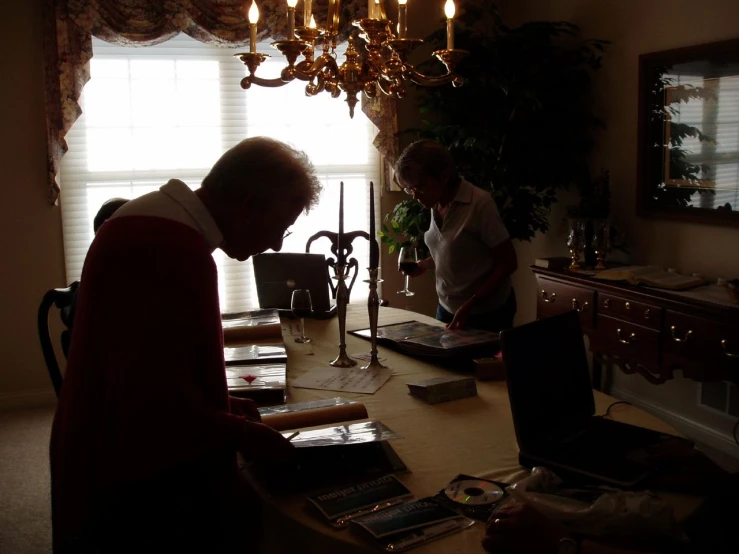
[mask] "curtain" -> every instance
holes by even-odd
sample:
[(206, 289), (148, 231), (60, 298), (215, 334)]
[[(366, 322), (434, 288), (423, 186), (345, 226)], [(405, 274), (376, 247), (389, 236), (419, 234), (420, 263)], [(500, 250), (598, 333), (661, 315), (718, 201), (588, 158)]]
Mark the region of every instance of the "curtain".
[[(45, 29), (46, 91), (49, 203), (57, 204), (59, 192), (57, 177), (61, 158), (67, 150), (65, 136), (81, 112), (79, 101), (83, 88), (89, 79), (89, 63), (92, 56), (92, 35), (113, 44), (128, 46), (151, 46), (165, 41), (182, 32), (201, 42), (227, 46), (242, 46), (248, 43), (249, 27), (245, 13), (252, 0), (47, 0)], [(393, 119), (390, 128), (382, 127), (377, 146), (390, 163), (398, 151), (393, 146), (395, 139), (395, 101), (384, 97), (365, 104), (364, 111), (376, 125), (385, 125), (388, 119)], [(285, 0), (257, 0), (260, 11), (258, 40), (285, 38), (287, 21)], [(341, 7), (340, 24), (344, 40), (352, 29), (351, 21), (366, 16), (367, 0), (344, 0)], [(312, 9), (317, 21), (325, 21), (329, 0), (314, 0)], [(296, 10), (296, 24), (302, 24), (302, 10)]]

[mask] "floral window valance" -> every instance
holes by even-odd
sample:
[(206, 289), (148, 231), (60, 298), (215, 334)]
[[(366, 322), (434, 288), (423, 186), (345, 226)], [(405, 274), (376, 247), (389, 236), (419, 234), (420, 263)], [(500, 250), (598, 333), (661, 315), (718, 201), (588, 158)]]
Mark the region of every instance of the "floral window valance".
[[(56, 205), (59, 194), (57, 178), (61, 158), (67, 150), (65, 136), (81, 113), (79, 101), (83, 88), (89, 79), (89, 63), (92, 56), (92, 36), (117, 45), (142, 47), (161, 43), (182, 32), (201, 42), (229, 46), (248, 45), (249, 27), (245, 14), (251, 0), (47, 0), (45, 31), (47, 133), (49, 202)], [(363, 102), (363, 110), (380, 130), (376, 144), (381, 153), (391, 162), (397, 154), (395, 143), (396, 122), (394, 101), (384, 98)], [(258, 0), (260, 11), (258, 40), (285, 38), (287, 23), (286, 0)], [(351, 21), (366, 16), (367, 0), (343, 0), (340, 18), (344, 37), (351, 31)], [(317, 21), (325, 21), (329, 0), (313, 0), (313, 11)], [(302, 10), (297, 10), (297, 24), (302, 24)], [(294, 83), (286, 86), (300, 86)]]

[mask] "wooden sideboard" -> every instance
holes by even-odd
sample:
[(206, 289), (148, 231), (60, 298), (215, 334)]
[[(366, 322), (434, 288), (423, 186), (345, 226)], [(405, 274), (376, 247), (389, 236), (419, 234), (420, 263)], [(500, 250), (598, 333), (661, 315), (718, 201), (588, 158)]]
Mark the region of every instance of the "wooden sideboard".
[(579, 313), (583, 331), (589, 338), (593, 359), (593, 387), (601, 390), (602, 364), (615, 364), (627, 373), (639, 373), (652, 383), (659, 384), (673, 377), (673, 370), (681, 369), (684, 377), (700, 381), (732, 381), (739, 386), (739, 307), (697, 300), (658, 289), (600, 280), (574, 272), (531, 266), (537, 280), (537, 319), (575, 309)]

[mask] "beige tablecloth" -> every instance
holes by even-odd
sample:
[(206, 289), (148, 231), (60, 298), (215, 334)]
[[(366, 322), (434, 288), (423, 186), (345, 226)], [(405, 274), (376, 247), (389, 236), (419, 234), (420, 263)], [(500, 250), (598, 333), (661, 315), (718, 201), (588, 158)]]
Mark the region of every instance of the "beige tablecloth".
[[(461, 473), (512, 483), (528, 474), (518, 463), (518, 452), (505, 382), (477, 382), (478, 396), (435, 405), (429, 405), (409, 395), (406, 383), (449, 374), (452, 370), (438, 367), (381, 347), (379, 356), (387, 358), (383, 363), (393, 369), (393, 375), (381, 389), (372, 395), (288, 387), (288, 403), (340, 396), (364, 403), (371, 418), (378, 419), (405, 438), (392, 441), (392, 445), (409, 468), (409, 472), (398, 476), (417, 498), (435, 494), (454, 477)], [(306, 511), (304, 497), (273, 497), (266, 497), (268, 506), (265, 519), (264, 551), (292, 553), (377, 552), (347, 530), (336, 531)], [(300, 334), (298, 320), (283, 319), (283, 335), (288, 352), (288, 381), (316, 368), (325, 367), (338, 353), (338, 319), (334, 318), (328, 321), (306, 320), (306, 335), (314, 340), (308, 344), (298, 344), (293, 341)], [(483, 551), (479, 542), (485, 531), (482, 523), (476, 523), (472, 528), (412, 550), (421, 554), (457, 552), (466, 554)], [(630, 406), (619, 405), (612, 410), (613, 419), (675, 434), (674, 429), (651, 415)], [(385, 307), (380, 309), (379, 324), (385, 324), (413, 320), (435, 323), (433, 319), (417, 313)], [(347, 317), (347, 331), (369, 327), (366, 305), (351, 305)], [(369, 352), (370, 342), (346, 333), (348, 355)], [(596, 413), (603, 413), (615, 399), (595, 391)], [(691, 510), (694, 504), (676, 501), (676, 514)]]

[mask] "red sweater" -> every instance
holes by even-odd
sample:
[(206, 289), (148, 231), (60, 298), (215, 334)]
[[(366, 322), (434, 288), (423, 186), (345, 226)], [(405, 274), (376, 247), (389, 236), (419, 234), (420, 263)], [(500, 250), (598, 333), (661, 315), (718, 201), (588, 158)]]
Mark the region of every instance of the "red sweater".
[(67, 368), (52, 430), (50, 449), (52, 488), (53, 543), (57, 550), (77, 537), (104, 504), (109, 490), (191, 460), (235, 454), (237, 439), (243, 431), (244, 418), (230, 414), (223, 358), (223, 343), (215, 262), (202, 235), (186, 225), (158, 217), (130, 216), (108, 220), (92, 243), (84, 265)]

